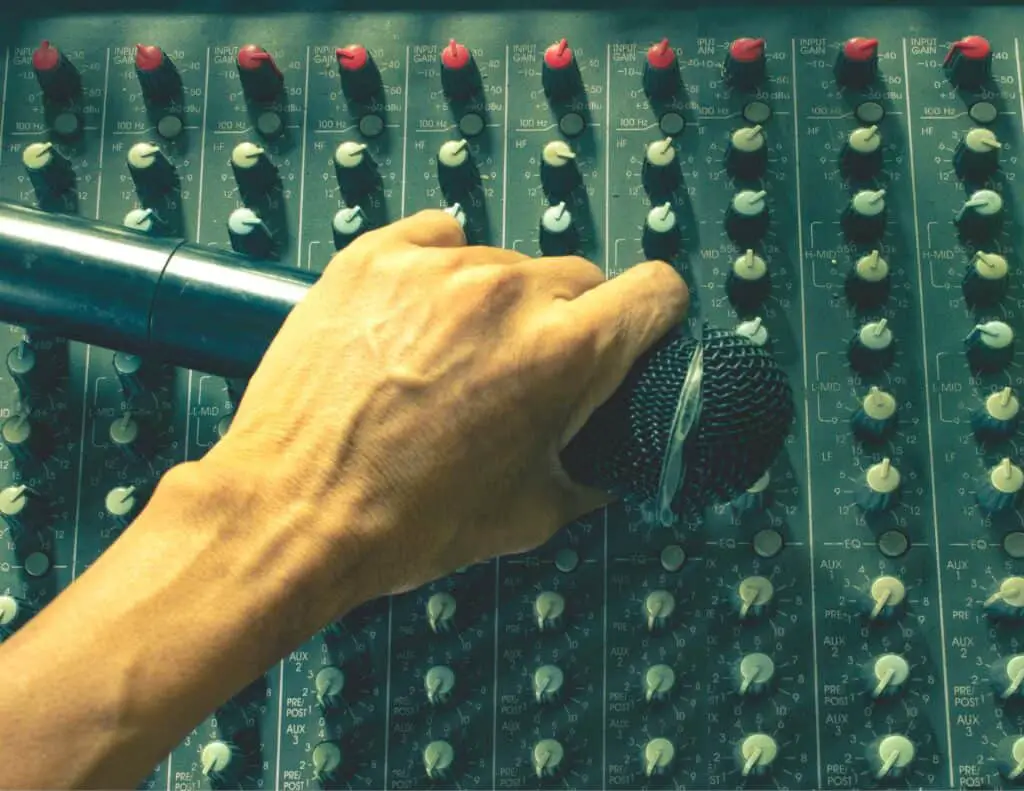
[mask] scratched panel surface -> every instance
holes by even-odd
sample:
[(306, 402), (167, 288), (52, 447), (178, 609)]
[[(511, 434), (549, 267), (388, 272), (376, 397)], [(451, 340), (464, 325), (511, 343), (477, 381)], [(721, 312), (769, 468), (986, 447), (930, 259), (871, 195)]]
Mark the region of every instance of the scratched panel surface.
[[(229, 248), (228, 216), (248, 204), (263, 218), (282, 264), (320, 271), (335, 250), (332, 217), (357, 203), (374, 226), (424, 208), (461, 203), (470, 240), (540, 253), (539, 217), (554, 200), (541, 172), (544, 145), (561, 139), (571, 147), (581, 182), (566, 199), (583, 253), (616, 275), (651, 252), (646, 213), (673, 211), (682, 234), (669, 256), (693, 285), (695, 313), (714, 324), (762, 331), (796, 387), (799, 419), (766, 488), (674, 528), (652, 527), (637, 510), (617, 506), (568, 527), (538, 552), (470, 568), (418, 591), (372, 603), (326, 629), (203, 722), (151, 773), (147, 787), (345, 788), (1013, 787), (1024, 764), (1024, 592), (1024, 521), (1015, 501), (992, 493), (990, 469), (1021, 462), (1016, 431), (980, 442), (973, 417), (991, 394), (1021, 387), (1020, 366), (978, 343), (1021, 325), (1017, 180), (1022, 136), (1020, 10), (975, 6), (954, 15), (914, 8), (500, 14), (352, 13), (180, 16), (122, 14), (17, 20), (0, 32), (0, 197), (32, 204), (39, 199), (22, 162), (26, 146), (51, 140), (73, 168), (75, 186), (47, 208), (118, 222), (143, 203), (125, 163), (132, 145), (152, 141), (173, 161), (181, 188), (154, 205), (165, 230), (211, 246)], [(119, 377), (114, 352), (2, 326), (0, 406), (6, 437), (46, 437), (30, 454), (13, 441), (0, 448), (0, 488), (23, 512), (0, 532), (0, 590), (8, 596), (0, 628), (7, 635), (89, 566), (118, 535), (162, 472), (183, 459), (199, 457), (225, 433), (243, 385), (189, 370)], [(163, 46), (181, 74), (180, 135), (162, 136), (134, 71), (137, 41)], [(62, 110), (45, 104), (30, 59), (43, 38), (61, 48), (82, 77), (74, 137), (59, 136)], [(273, 54), (285, 88), (271, 110), (277, 137), (247, 104), (235, 65), (239, 47), (253, 42)], [(993, 79), (979, 88), (955, 88), (942, 68), (951, 43), (971, 33), (988, 37)], [(383, 89), (369, 102), (345, 101), (334, 48), (355, 42), (370, 48)], [(584, 91), (568, 101), (548, 102), (542, 87), (543, 50), (564, 34), (574, 50)], [(839, 86), (833, 70), (840, 44), (851, 36), (878, 36), (879, 79), (865, 87)], [(746, 91), (722, 79), (726, 48), (739, 35), (766, 38), (766, 80)], [(482, 89), (468, 100), (450, 101), (442, 91), (440, 56), (452, 36), (471, 47)], [(652, 102), (642, 87), (645, 51), (666, 36), (678, 53), (685, 90)], [(357, 201), (340, 186), (332, 157), (341, 142), (363, 142), (376, 167), (373, 189)], [(241, 142), (259, 143), (277, 171), (277, 186), (255, 196), (240, 192), (230, 155)], [(729, 201), (744, 189), (768, 206), (768, 229), (751, 243), (736, 244), (727, 231)], [(437, 178), (440, 146), (465, 137), (478, 182), (454, 194)], [(1007, 290), (986, 302), (966, 301), (962, 282), (969, 267), (997, 267), (1008, 261)], [(871, 442), (880, 425), (850, 422), (872, 388), (898, 408), (895, 429)], [(892, 336), (894, 353), (882, 367), (851, 363), (851, 341), (867, 324), (872, 337)], [(678, 182), (657, 185), (643, 159), (649, 144), (675, 151)], [(731, 137), (763, 136), (764, 172), (736, 169)], [(866, 240), (846, 216), (853, 199), (886, 206)], [(731, 271), (765, 260), (771, 288), (755, 299)], [(848, 276), (860, 260), (865, 272), (888, 266), (885, 287), (854, 291)], [(135, 423), (146, 433), (146, 453), (126, 453), (119, 442)], [(965, 166), (957, 145), (974, 128), (982, 155)], [(977, 216), (1001, 200), (998, 226)], [(33, 355), (42, 374), (15, 376)], [(895, 479), (898, 497), (871, 494)]]

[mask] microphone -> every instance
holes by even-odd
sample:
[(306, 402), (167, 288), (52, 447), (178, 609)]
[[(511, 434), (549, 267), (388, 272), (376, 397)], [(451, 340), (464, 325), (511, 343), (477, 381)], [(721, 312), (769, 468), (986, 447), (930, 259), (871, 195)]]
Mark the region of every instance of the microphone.
[[(167, 364), (231, 378), (251, 376), (290, 311), (319, 277), (314, 273), (256, 261), (176, 239), (159, 238), (71, 215), (58, 215), (0, 201), (0, 321), (72, 340), (158, 359)], [(731, 500), (747, 489), (767, 470), (783, 447), (794, 417), (793, 396), (785, 375), (768, 353), (745, 338), (723, 329), (706, 328), (698, 339), (673, 330), (637, 361), (621, 387), (595, 413), (563, 452), (561, 461), (573, 480), (637, 502), (655, 504), (658, 519), (667, 524), (707, 506)]]

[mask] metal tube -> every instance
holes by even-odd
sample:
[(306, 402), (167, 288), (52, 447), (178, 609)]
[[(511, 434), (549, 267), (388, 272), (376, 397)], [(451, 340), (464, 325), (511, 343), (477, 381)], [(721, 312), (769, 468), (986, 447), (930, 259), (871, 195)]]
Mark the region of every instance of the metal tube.
[(173, 239), (163, 239), (73, 216), (52, 214), (0, 201), (0, 320), (73, 340), (162, 359), (172, 364), (230, 377), (245, 377), (253, 372), (290, 310), (302, 299), (317, 277), (315, 273), (266, 264)]

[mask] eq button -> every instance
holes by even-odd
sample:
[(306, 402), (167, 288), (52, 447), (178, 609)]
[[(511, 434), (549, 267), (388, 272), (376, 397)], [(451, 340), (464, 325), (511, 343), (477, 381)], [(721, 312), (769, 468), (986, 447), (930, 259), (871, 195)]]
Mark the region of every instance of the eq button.
[(972, 416), (972, 424), (975, 432), (979, 439), (984, 441), (988, 440), (995, 441), (1003, 440), (1013, 435), (1016, 431), (1019, 423), (1020, 409), (1020, 402), (1011, 387), (1006, 387), (990, 394), (985, 399), (983, 407), (975, 412)]

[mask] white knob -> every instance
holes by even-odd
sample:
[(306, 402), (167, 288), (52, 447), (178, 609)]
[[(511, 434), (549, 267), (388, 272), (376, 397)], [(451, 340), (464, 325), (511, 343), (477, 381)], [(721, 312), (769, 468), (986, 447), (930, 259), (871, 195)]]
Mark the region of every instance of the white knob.
[(847, 141), (848, 148), (854, 153), (864, 155), (870, 155), (876, 153), (881, 147), (882, 139), (877, 125), (873, 125), (868, 127), (860, 127), (851, 132)]
[(365, 162), (368, 145), (353, 141), (344, 141), (337, 148), (334, 157), (337, 167), (346, 170), (354, 169), (359, 167)]
[(765, 773), (778, 756), (778, 745), (775, 739), (765, 733), (756, 733), (745, 737), (740, 746), (741, 775), (745, 777)]
[(467, 164), (469, 160), (470, 154), (468, 141), (462, 139), (460, 140), (450, 140), (443, 143), (439, 150), (438, 157), (438, 161), (442, 166), (454, 169), (459, 168)]
[(651, 740), (645, 745), (643, 754), (644, 770), (645, 775), (649, 777), (662, 773), (672, 764), (675, 754), (675, 746), (667, 739), (659, 737)]
[(444, 592), (432, 594), (427, 603), (426, 608), (428, 623), (432, 631), (436, 633), (446, 631), (451, 628), (457, 605), (455, 598), (451, 594)]

